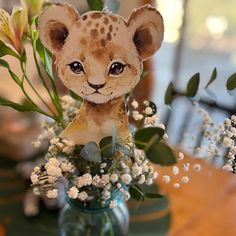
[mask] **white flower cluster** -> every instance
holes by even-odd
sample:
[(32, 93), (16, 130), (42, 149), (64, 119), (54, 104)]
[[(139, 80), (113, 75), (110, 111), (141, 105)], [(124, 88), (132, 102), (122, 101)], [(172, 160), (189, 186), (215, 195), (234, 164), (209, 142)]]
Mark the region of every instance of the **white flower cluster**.
[(223, 168), (225, 171), (236, 173), (236, 115), (232, 115), (230, 119), (229, 118), (225, 119), (224, 124), (224, 128), (222, 132), (224, 138), (223, 139), (223, 144), (228, 150), (228, 159), (226, 163)]
[[(190, 163), (182, 163), (181, 167), (175, 166), (172, 167), (172, 176), (165, 174), (161, 177), (162, 181), (166, 184), (169, 184), (170, 182), (175, 180), (175, 177), (178, 177), (180, 180), (180, 182), (174, 182), (172, 186), (176, 189), (180, 188), (181, 184), (187, 184), (190, 180), (188, 176), (185, 173), (190, 171)], [(202, 167), (201, 166), (200, 164), (194, 164), (192, 168), (195, 172), (200, 172)], [(184, 160), (184, 154), (181, 152), (179, 152), (178, 157), (178, 161), (180, 162)], [(181, 171), (183, 171), (183, 174), (181, 174)], [(180, 175), (180, 179), (179, 176), (179, 174)]]
[[(114, 208), (117, 204), (116, 200), (112, 200), (112, 196), (113, 192), (120, 192), (126, 201), (130, 198), (130, 194), (127, 190), (129, 185), (134, 184), (145, 184), (150, 185), (157, 177), (157, 173), (152, 166), (150, 166), (144, 154), (144, 152), (136, 149), (134, 149), (134, 161), (132, 162), (129, 156), (119, 153), (117, 158), (113, 159), (112, 168), (106, 169), (106, 173), (103, 173), (108, 164), (102, 162), (100, 165), (100, 174), (93, 175), (89, 172), (78, 176), (73, 176), (70, 182), (73, 183), (70, 187), (67, 193), (69, 198), (76, 199), (87, 202), (96, 198), (100, 198), (103, 203), (110, 201), (110, 207)], [(58, 177), (62, 171), (63, 163), (59, 163), (55, 160), (52, 157), (45, 166), (46, 172), (54, 176)], [(31, 175), (33, 180), (35, 177), (35, 173)], [(38, 183), (38, 181), (34, 181), (34, 183)]]
[(72, 97), (68, 95), (61, 97), (61, 102), (63, 111), (63, 115), (65, 124), (67, 124), (73, 120), (75, 116), (78, 112), (81, 102), (78, 101), (72, 98)]
[(135, 100), (133, 100), (131, 104), (133, 108), (134, 109), (135, 109), (132, 113), (132, 116), (135, 121), (142, 121), (144, 118), (144, 123), (146, 126), (151, 125), (149, 126), (154, 126), (156, 123), (158, 119), (158, 116), (155, 114), (153, 114), (154, 112), (152, 108), (150, 106), (150, 102), (148, 101), (143, 101), (144, 109), (141, 115), (136, 109), (140, 108), (139, 107), (139, 105), (137, 101)]
[(60, 162), (57, 158), (53, 157), (55, 158), (50, 158), (46, 163), (46, 164), (41, 167), (35, 167), (32, 173), (31, 174), (31, 181), (33, 186), (37, 186), (39, 191), (42, 192), (46, 192), (46, 194), (49, 198), (53, 198), (53, 196), (57, 197), (57, 192), (55, 189), (55, 185), (59, 178), (63, 177), (62, 176), (73, 172), (75, 168), (70, 162), (66, 160), (61, 160)]
[[(48, 141), (54, 138), (61, 133), (62, 129), (62, 127), (56, 122), (48, 119), (43, 121), (41, 126), (43, 130), (43, 131), (37, 138), (37, 139), (33, 144), (36, 148), (40, 148), (41, 147), (43, 142)], [(63, 118), (65, 125), (69, 124), (74, 118), (79, 110), (80, 102), (77, 101), (70, 96), (63, 96), (61, 99), (62, 108), (63, 112)]]

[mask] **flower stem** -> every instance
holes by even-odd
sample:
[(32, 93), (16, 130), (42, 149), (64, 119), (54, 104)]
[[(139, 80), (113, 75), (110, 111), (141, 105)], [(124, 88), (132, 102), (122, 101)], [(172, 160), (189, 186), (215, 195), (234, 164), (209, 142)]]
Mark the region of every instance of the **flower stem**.
[(21, 69), (23, 73), (23, 77), (22, 84), (23, 86), (24, 79), (24, 77), (34, 92), (42, 102), (55, 117), (55, 113), (54, 112), (50, 107), (44, 100), (37, 91), (29, 79), (26, 73), (26, 70), (25, 65), (22, 61), (22, 59), (21, 61), (20, 59)]

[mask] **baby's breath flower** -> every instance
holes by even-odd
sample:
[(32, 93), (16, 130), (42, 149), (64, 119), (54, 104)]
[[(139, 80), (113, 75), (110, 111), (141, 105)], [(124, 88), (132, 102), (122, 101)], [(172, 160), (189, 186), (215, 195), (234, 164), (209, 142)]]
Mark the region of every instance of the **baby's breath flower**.
[(74, 167), (69, 161), (64, 161), (66, 162), (62, 162), (60, 166), (63, 172), (69, 172), (73, 171)]
[(161, 124), (158, 125), (158, 127), (164, 130), (165, 130), (165, 125), (161, 123)]
[(78, 199), (80, 199), (82, 201), (86, 201), (88, 198), (88, 194), (84, 191), (78, 194)]
[(184, 154), (181, 152), (179, 152), (178, 157), (179, 162), (180, 161), (184, 159)]
[(33, 172), (31, 174), (31, 181), (33, 185), (35, 185), (39, 183), (39, 180), (38, 175)]
[(184, 171), (187, 171), (185, 172), (189, 171), (190, 164), (189, 163), (185, 163), (184, 165), (183, 163), (183, 167)]
[(175, 165), (172, 169), (172, 173), (175, 175), (178, 175), (179, 173), (179, 168), (176, 166)]
[(223, 170), (225, 170), (227, 172), (233, 172), (233, 167), (229, 164), (227, 164), (223, 166)]
[(78, 196), (79, 190), (74, 186), (72, 187), (71, 187), (67, 193), (69, 197), (69, 198), (76, 199)]
[(140, 183), (140, 185), (145, 183), (146, 180), (145, 175), (141, 175), (139, 180), (138, 183), (139, 185)]
[(180, 187), (180, 184), (178, 183), (174, 183), (173, 186), (176, 190), (177, 189)]
[(187, 176), (183, 176), (181, 179), (182, 182), (184, 183), (188, 183), (189, 182), (189, 178)]
[(165, 174), (162, 178), (162, 181), (167, 184), (168, 183), (169, 183), (171, 179), (170, 176), (166, 175)]
[(229, 147), (232, 145), (232, 140), (230, 138), (226, 137), (224, 137), (223, 142), (224, 146), (228, 148)]
[(142, 174), (142, 167), (139, 166), (135, 163), (132, 168), (132, 173), (133, 177), (136, 177)]
[(42, 144), (41, 145), (41, 141), (37, 140), (39, 141), (32, 142), (32, 144), (33, 144), (35, 148), (40, 148)]
[(129, 174), (123, 174), (121, 177), (122, 182), (126, 184), (127, 185), (131, 183), (132, 179), (131, 175)]
[(55, 145), (59, 142), (59, 138), (53, 138), (50, 140), (50, 144)]
[(149, 106), (150, 105), (150, 101), (146, 100), (142, 103), (146, 106)]
[(199, 164), (194, 164), (193, 169), (197, 172), (201, 171), (201, 165)]
[(138, 102), (135, 100), (133, 100), (131, 104), (134, 109), (137, 109), (138, 107)]
[(147, 181), (145, 183), (148, 185), (152, 185), (153, 183), (153, 179), (149, 178), (145, 180)]
[(51, 199), (56, 198), (57, 198), (58, 194), (58, 189), (54, 189), (52, 190), (48, 190), (46, 194), (47, 197)]
[(151, 107), (146, 107), (145, 109), (145, 113), (146, 115), (150, 115), (154, 112), (153, 111)]
[(117, 182), (119, 178), (117, 174), (113, 173), (112, 175), (111, 173), (110, 180), (113, 184), (114, 183)]

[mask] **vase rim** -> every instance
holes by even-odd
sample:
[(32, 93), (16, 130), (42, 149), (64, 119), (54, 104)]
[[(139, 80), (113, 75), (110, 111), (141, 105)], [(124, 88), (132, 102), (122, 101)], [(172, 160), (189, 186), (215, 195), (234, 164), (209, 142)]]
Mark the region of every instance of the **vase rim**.
[(116, 200), (117, 202), (117, 206), (118, 206), (124, 201), (123, 196), (121, 193), (117, 193), (116, 195), (112, 197), (108, 200), (107, 201), (105, 205), (101, 207), (90, 207), (83, 205), (83, 203), (81, 201), (74, 199), (69, 198), (67, 194), (65, 195), (65, 199), (68, 204), (73, 208), (81, 211), (87, 213), (100, 213), (112, 210), (113, 209), (109, 207), (109, 203), (110, 204), (112, 200)]

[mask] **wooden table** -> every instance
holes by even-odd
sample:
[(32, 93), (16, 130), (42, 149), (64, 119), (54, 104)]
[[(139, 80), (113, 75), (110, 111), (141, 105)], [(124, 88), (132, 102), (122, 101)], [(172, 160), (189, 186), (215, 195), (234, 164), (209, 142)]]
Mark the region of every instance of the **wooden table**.
[[(160, 180), (163, 173), (167, 173), (171, 174), (172, 167), (162, 168), (159, 172), (158, 182), (161, 193), (167, 194), (169, 199), (169, 209), (161, 208), (165, 203), (151, 200), (144, 202), (136, 211), (137, 202), (130, 202), (129, 206), (131, 214), (131, 231), (129, 236), (164, 236), (168, 232), (167, 236), (236, 236), (235, 218), (236, 214), (236, 176), (232, 174), (226, 173), (219, 169), (198, 160), (186, 157), (184, 161), (180, 162), (178, 165), (188, 162), (191, 164), (189, 173), (181, 171), (169, 184), (165, 184)], [(11, 191), (10, 195), (3, 197), (5, 192), (1, 191), (2, 197), (0, 197), (0, 236), (11, 236), (32, 235), (33, 231), (35, 236), (43, 235), (39, 232), (44, 232), (44, 236), (52, 236), (56, 235), (57, 221), (57, 213), (43, 210), (39, 218), (29, 221), (24, 219), (22, 211), (22, 199), (24, 195), (24, 186), (21, 181), (14, 172), (13, 166), (8, 166), (8, 170), (2, 170), (3, 166), (0, 164), (1, 169), (0, 174), (1, 178), (0, 185), (1, 190)], [(187, 175), (190, 179), (189, 183), (183, 185), (178, 189), (173, 189), (173, 183), (178, 182), (183, 175)], [(202, 163), (202, 171), (198, 172), (192, 171), (193, 163)], [(6, 233), (8, 227), (14, 228), (14, 233)], [(54, 229), (53, 233), (48, 233), (51, 231), (45, 231), (45, 226), (50, 230)], [(169, 222), (170, 226), (168, 230)]]
[[(172, 217), (172, 222), (168, 236), (236, 236), (236, 176), (232, 174), (224, 172), (222, 170), (195, 159), (189, 158), (186, 160), (191, 164), (190, 168), (195, 163), (202, 163), (202, 171), (197, 173), (192, 170), (188, 173), (182, 171), (178, 176), (174, 178), (176, 182), (183, 174), (188, 175), (190, 179), (189, 183), (180, 185), (182, 186), (178, 189), (174, 189), (172, 186), (173, 182), (168, 184), (164, 184), (160, 182), (161, 190), (162, 191), (168, 194), (170, 201), (170, 207), (173, 214)], [(167, 172), (171, 173), (171, 168), (165, 168), (162, 172)]]

